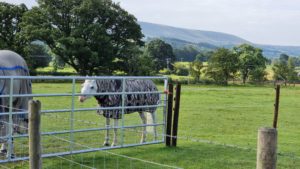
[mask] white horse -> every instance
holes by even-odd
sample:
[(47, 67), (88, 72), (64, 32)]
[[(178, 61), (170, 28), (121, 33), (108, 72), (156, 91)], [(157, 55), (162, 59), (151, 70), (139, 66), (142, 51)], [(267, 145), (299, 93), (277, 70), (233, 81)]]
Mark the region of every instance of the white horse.
[[(125, 98), (125, 106), (140, 106), (155, 105), (159, 104), (159, 93), (149, 93), (154, 91), (158, 91), (154, 83), (150, 80), (126, 80), (125, 92), (150, 92), (146, 94), (127, 94)], [(82, 85), (81, 92), (84, 95), (79, 96), (79, 101), (83, 103), (86, 99), (91, 98), (92, 95), (86, 95), (88, 94), (92, 94), (110, 92), (122, 92), (122, 80), (86, 80)], [(110, 118), (114, 119), (114, 135), (113, 142), (110, 146), (115, 146), (118, 144), (117, 135), (118, 120), (122, 118), (122, 111), (118, 109), (110, 110), (96, 111), (101, 114), (106, 118), (106, 128), (109, 128), (110, 122)], [(97, 100), (100, 107), (122, 107), (122, 97), (119, 93), (115, 95), (96, 95), (94, 96)], [(146, 125), (147, 121), (144, 112), (148, 112), (151, 116), (151, 119), (154, 124), (156, 123), (155, 115), (156, 108), (131, 108), (125, 109), (125, 114), (136, 112), (138, 111), (143, 124)], [(140, 143), (146, 142), (146, 127), (144, 125)], [(109, 146), (109, 129), (107, 129), (104, 144), (104, 146)], [(155, 141), (157, 138), (156, 127), (154, 126), (154, 131)]]
[[(29, 70), (25, 61), (21, 56), (14, 52), (6, 50), (0, 50), (0, 76), (29, 76)], [(7, 137), (9, 134), (9, 115), (0, 115), (0, 136), (3, 139), (0, 139), (0, 143), (2, 143), (0, 151), (2, 155), (7, 153), (7, 143), (8, 139), (2, 137)], [(27, 114), (19, 114), (17, 115), (13, 115), (13, 128), (11, 134), (16, 133), (27, 133), (28, 123), (28, 118)], [(13, 79), (13, 94), (32, 94), (31, 85), (31, 81), (26, 79)], [(12, 108), (13, 112), (23, 112), (27, 110), (28, 106), (28, 101), (33, 97), (13, 97), (12, 104), (13, 102)], [(0, 95), (10, 95), (10, 79), (0, 79)], [(0, 97), (0, 113), (9, 112), (9, 108), (10, 106), (9, 101), (9, 97)], [(13, 144), (11, 144), (10, 151), (12, 159), (14, 157), (13, 148)]]

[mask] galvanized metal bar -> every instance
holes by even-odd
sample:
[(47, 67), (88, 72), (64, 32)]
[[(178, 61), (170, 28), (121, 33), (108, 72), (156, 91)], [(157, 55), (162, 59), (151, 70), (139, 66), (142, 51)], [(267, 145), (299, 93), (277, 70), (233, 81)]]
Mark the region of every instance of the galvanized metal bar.
[[(63, 93), (45, 94), (14, 94), (11, 96), (16, 97), (48, 97), (65, 96), (83, 96), (81, 95), (90, 96), (113, 95), (122, 95), (122, 92), (107, 92), (103, 93), (95, 93), (89, 94), (73, 93), (75, 94), (69, 93)], [(163, 94), (163, 92), (157, 91), (153, 91), (149, 92), (125, 92), (125, 94)], [(0, 98), (3, 98), (10, 97), (10, 95), (0, 95)]]
[[(84, 111), (101, 110), (115, 110), (120, 109), (118, 110), (124, 109), (121, 107), (97, 107), (95, 108), (84, 108), (74, 109), (74, 111)], [(123, 108), (125, 109), (129, 109), (144, 108), (153, 108), (162, 107), (166, 105), (156, 105), (150, 106), (150, 105), (148, 106), (128, 106)], [(54, 113), (67, 112), (71, 111), (68, 109), (60, 109), (56, 110), (45, 110), (41, 112), (43, 113)]]
[[(125, 135), (124, 126), (124, 119), (125, 115), (124, 117), (125, 111), (125, 107), (124, 109), (125, 105), (125, 99), (126, 83), (126, 78), (123, 78), (122, 81), (122, 108), (121, 106), (122, 114), (122, 121), (121, 136), (121, 145), (124, 146), (124, 139)], [(127, 95), (126, 96), (127, 98)]]
[[(71, 153), (72, 152), (64, 152), (54, 153), (42, 154), (42, 158), (54, 157), (61, 156), (69, 155), (74, 154), (86, 153), (98, 151), (104, 150), (115, 149), (123, 148), (128, 147), (133, 147), (147, 145), (155, 144), (159, 144), (164, 143), (161, 141), (154, 141), (150, 142), (135, 144), (129, 144), (122, 146), (107, 147), (95, 148), (90, 148), (82, 150), (76, 150)], [(21, 161), (25, 161), (29, 159), (29, 157), (19, 157), (21, 158), (16, 158), (9, 160), (0, 160), (0, 164), (3, 163), (12, 162)]]
[(8, 149), (7, 156), (8, 160), (11, 160), (13, 151), (13, 140), (12, 136), (13, 132), (13, 117), (12, 113), (13, 107), (13, 98), (12, 96), (13, 92), (13, 88), (14, 78), (11, 77), (10, 80), (10, 89), (9, 106), (9, 118), (8, 129), (9, 127), (8, 133), (9, 131), (8, 135), (9, 139), (8, 137)]
[[(123, 127), (121, 126), (117, 127), (101, 128), (97, 128), (81, 129), (73, 130), (73, 133), (85, 132), (92, 131), (100, 131), (110, 129), (120, 129)], [(155, 124), (143, 124), (139, 125), (125, 126), (122, 128), (128, 129), (133, 128), (137, 128), (151, 126), (162, 126), (166, 124), (164, 123), (159, 123)], [(63, 130), (65, 131), (49, 132), (44, 132), (40, 134), (42, 135), (54, 135), (63, 134), (67, 134), (71, 132), (70, 130)], [(20, 135), (12, 136), (14, 138), (19, 138), (28, 137), (28, 134), (24, 134)], [(7, 137), (0, 137), (0, 139), (5, 139), (9, 137)]]
[[(26, 114), (29, 112), (13, 112), (10, 114), (15, 115)], [(0, 112), (0, 116), (8, 115), (11, 113), (7, 112), (9, 113), (6, 113), (2, 112), (4, 113)]]
[[(97, 107), (93, 108), (84, 108), (74, 109), (75, 112), (81, 111), (85, 111), (100, 110), (111, 110), (122, 109), (122, 107)], [(157, 105), (153, 105), (143, 106), (126, 106), (125, 109), (129, 109), (144, 108), (154, 108), (163, 107), (167, 105), (161, 104)], [(70, 112), (70, 109), (57, 109), (55, 110), (42, 110), (41, 112), (46, 114), (47, 113), (57, 113), (66, 112)], [(27, 114), (28, 112), (26, 111), (24, 112), (12, 112), (11, 114), (15, 115), (22, 114)], [(0, 112), (0, 116), (8, 115), (11, 113)]]
[[(125, 77), (123, 76), (92, 76), (88, 77), (80, 76), (0, 76), (0, 79), (8, 79), (12, 78), (17, 79), (22, 79), (39, 80), (70, 80), (70, 81), (74, 79), (78, 80), (95, 79), (100, 79), (104, 80), (117, 79), (121, 80)], [(126, 79), (141, 79), (139, 80), (146, 79), (166, 79), (166, 77), (162, 76), (126, 76)]]
[(72, 98), (71, 105), (70, 120), (70, 142), (71, 140), (70, 146), (70, 150), (72, 153), (74, 146), (73, 142), (74, 144), (74, 114), (75, 110), (74, 112), (75, 107), (74, 109), (75, 101), (74, 95), (75, 93), (75, 84), (76, 80), (74, 78), (72, 81)]
[[(164, 94), (165, 92), (164, 96), (165, 100), (164, 98), (164, 105), (167, 105), (167, 99), (166, 99), (168, 95), (168, 79), (164, 79)], [(166, 123), (166, 117), (167, 111), (166, 106), (163, 106), (163, 123)], [(165, 137), (164, 136), (166, 129), (166, 128), (164, 125), (163, 128), (161, 132), (162, 132), (162, 135), (161, 136), (163, 141), (165, 141)]]

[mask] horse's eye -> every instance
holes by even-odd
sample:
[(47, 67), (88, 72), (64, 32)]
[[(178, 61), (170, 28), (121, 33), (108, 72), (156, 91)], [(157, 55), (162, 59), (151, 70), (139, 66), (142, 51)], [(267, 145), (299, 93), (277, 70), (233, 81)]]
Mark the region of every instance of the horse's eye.
[(94, 86), (92, 86), (91, 89), (94, 89)]

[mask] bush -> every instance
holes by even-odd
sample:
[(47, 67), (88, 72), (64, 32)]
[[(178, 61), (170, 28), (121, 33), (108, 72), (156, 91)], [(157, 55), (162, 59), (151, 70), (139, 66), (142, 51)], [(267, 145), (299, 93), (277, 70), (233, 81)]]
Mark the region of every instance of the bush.
[(169, 69), (165, 69), (167, 68), (160, 70), (159, 73), (163, 75), (169, 75), (173, 72)]
[(176, 69), (175, 73), (180, 76), (188, 76), (189, 75), (189, 71), (188, 68), (180, 67), (181, 68), (176, 68)]

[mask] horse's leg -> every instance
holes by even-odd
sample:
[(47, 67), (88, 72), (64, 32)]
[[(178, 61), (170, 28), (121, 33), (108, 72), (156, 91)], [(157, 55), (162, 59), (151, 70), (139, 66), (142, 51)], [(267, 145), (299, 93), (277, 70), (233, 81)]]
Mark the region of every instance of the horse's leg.
[(154, 112), (150, 112), (153, 123), (154, 127), (153, 125), (154, 131), (154, 135), (156, 141), (157, 139), (157, 135), (156, 122), (156, 113)]
[[(142, 143), (146, 142), (146, 126), (144, 126), (143, 129), (142, 135), (140, 143)], [(147, 121), (146, 123), (146, 118), (144, 114), (144, 112), (139, 112), (139, 114), (141, 118), (143, 124), (146, 125)]]
[[(0, 124), (0, 136), (7, 136), (8, 132), (8, 116), (0, 116), (1, 123)], [(7, 139), (1, 140), (2, 144), (1, 145), (0, 153), (6, 155), (7, 151)], [(6, 110), (0, 110), (1, 111), (7, 112), (6, 111)], [(1, 104), (1, 100), (0, 98), (0, 102)], [(6, 109), (5, 107), (4, 109)]]
[[(10, 158), (15, 158), (14, 149), (14, 140), (12, 137), (11, 144), (9, 147), (9, 150), (11, 154)], [(2, 145), (4, 149), (5, 151), (6, 149), (6, 156), (9, 157), (9, 155), (7, 151), (6, 144), (9, 144), (7, 143), (3, 143)], [(2, 151), (2, 146), (1, 149)]]
[(106, 124), (105, 128), (106, 126), (106, 131), (105, 140), (103, 145), (105, 146), (109, 146), (109, 132), (110, 128), (109, 130), (110, 126), (110, 118), (106, 118)]
[(11, 142), (12, 140), (10, 149), (11, 151), (11, 158), (15, 158), (14, 149), (14, 138), (12, 138)]
[(118, 120), (120, 119), (114, 119), (114, 133), (113, 142), (111, 146), (116, 146), (118, 143), (117, 133), (118, 127)]
[(2, 143), (1, 148), (1, 152), (2, 154), (6, 154), (7, 152), (6, 143)]

